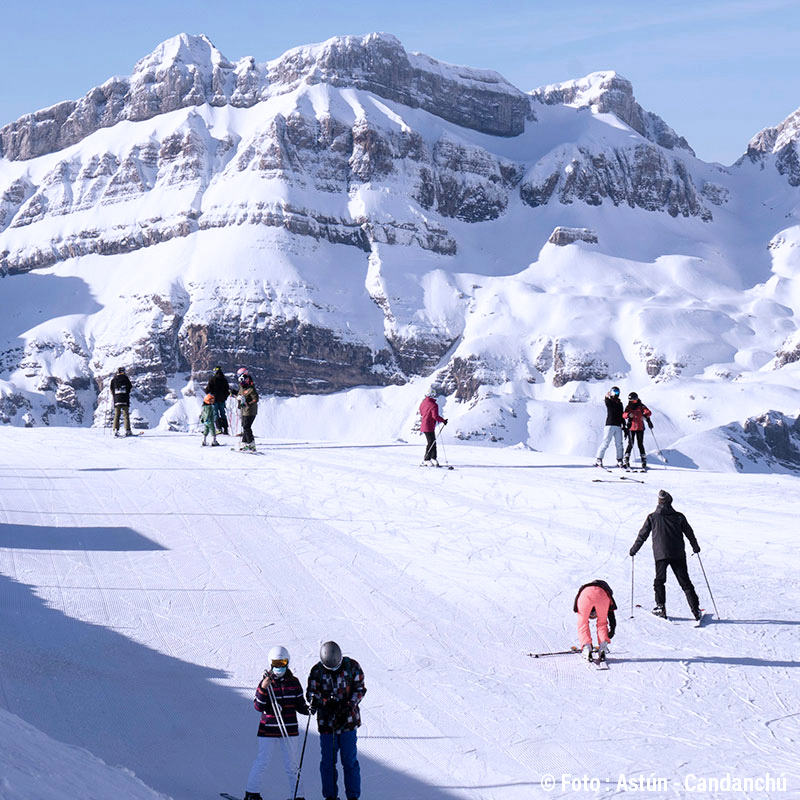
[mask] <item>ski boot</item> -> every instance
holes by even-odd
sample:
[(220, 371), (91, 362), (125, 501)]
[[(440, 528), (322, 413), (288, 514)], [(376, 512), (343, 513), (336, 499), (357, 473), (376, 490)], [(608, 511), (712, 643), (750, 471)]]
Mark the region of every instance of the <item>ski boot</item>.
[(431, 466), (437, 467), (441, 466), (440, 465), (437, 459), (431, 459), (430, 464), (431, 462)]
[(625, 463), (622, 459), (618, 459), (617, 462), (617, 467), (621, 469), (624, 469), (625, 467)]
[(207, 446), (206, 438), (204, 437), (202, 441), (201, 446)]
[(667, 618), (666, 610), (664, 605), (656, 605), (652, 611), (653, 615), (663, 618)]
[(125, 437), (128, 437), (133, 436), (133, 432), (130, 430), (126, 430), (125, 435)]
[(220, 446), (220, 444), (216, 438), (216, 437), (212, 440), (211, 445), (212, 447), (216, 446)]
[(587, 644), (582, 647), (581, 654), (582, 658), (590, 662), (594, 661), (592, 653), (592, 644)]
[(609, 642), (604, 641), (599, 644), (597, 651), (597, 655), (596, 662), (606, 662), (606, 655), (609, 651)]
[(263, 799), (260, 793), (246, 792), (245, 795), (244, 800), (263, 800)]
[(647, 461), (645, 456), (641, 456), (641, 469), (644, 471), (648, 470), (647, 469)]
[(698, 607), (694, 607), (690, 610), (695, 620), (699, 622), (702, 617), (702, 612), (700, 608)]
[(603, 468), (603, 463), (602, 458), (597, 458), (594, 465), (596, 467)]

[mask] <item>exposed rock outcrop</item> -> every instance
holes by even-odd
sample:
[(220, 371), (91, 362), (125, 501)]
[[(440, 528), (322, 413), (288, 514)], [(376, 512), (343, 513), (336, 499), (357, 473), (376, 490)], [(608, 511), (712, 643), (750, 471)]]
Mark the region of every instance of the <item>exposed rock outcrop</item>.
[(548, 240), (549, 243), (559, 246), (563, 246), (580, 241), (592, 244), (598, 244), (598, 237), (596, 232), (588, 228), (576, 228), (572, 227), (558, 226), (553, 231)]
[(616, 205), (624, 204), (652, 211), (666, 211), (672, 216), (695, 216), (707, 221), (713, 219), (710, 210), (701, 202), (691, 174), (681, 159), (667, 156), (660, 148), (644, 143), (629, 148), (594, 152), (579, 146), (562, 147), (554, 151), (541, 161), (525, 176), (520, 187), (520, 196), (527, 205), (534, 207), (545, 205), (556, 196), (561, 203), (568, 204), (577, 200), (599, 207), (606, 199)]

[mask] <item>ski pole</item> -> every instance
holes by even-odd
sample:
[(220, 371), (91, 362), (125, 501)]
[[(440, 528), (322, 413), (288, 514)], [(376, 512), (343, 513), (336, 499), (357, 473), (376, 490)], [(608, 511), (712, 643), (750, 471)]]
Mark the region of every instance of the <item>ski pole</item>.
[(444, 458), (445, 464), (448, 469), (454, 469), (450, 466), (446, 455), (446, 451), (441, 436), (442, 431), (443, 433), (443, 426), (439, 432), (439, 436), (438, 440), (441, 447)]
[(336, 732), (335, 727), (332, 731), (332, 777), (334, 781), (334, 789), (337, 790), (338, 789), (336, 781), (337, 777), (337, 770), (336, 766), (337, 758), (337, 743)]
[(635, 557), (631, 555), (631, 611), (630, 618), (634, 618), (634, 569)]
[(662, 460), (664, 461), (665, 469), (667, 468), (668, 460), (661, 450), (652, 428), (650, 425), (649, 429), (654, 441), (656, 448), (657, 453)]
[(301, 752), (299, 764), (297, 771), (297, 775), (295, 787), (292, 800), (297, 800), (297, 794), (299, 786), (301, 773), (308, 734), (311, 715), (309, 712)]
[(285, 723), (282, 716), (280, 703), (279, 704), (273, 688), (271, 682), (268, 685), (268, 692), (273, 710), (276, 719), (276, 723), (278, 727), (282, 738), (288, 739), (288, 734)]
[(694, 554), (697, 555), (706, 583), (708, 590), (712, 600), (712, 604), (714, 605), (714, 609), (718, 619), (720, 618), (713, 595), (711, 591), (707, 576), (701, 560), (699, 552)]
[(539, 653), (527, 653), (527, 656), (534, 658), (537, 658), (551, 656), (567, 654), (572, 654), (578, 651), (571, 649), (569, 650), (559, 651), (555, 651)]

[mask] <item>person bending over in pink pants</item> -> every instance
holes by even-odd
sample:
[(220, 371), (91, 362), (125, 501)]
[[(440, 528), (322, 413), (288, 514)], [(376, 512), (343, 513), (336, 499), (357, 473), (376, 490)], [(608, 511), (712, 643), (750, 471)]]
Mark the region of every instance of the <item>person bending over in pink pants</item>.
[(604, 660), (608, 646), (615, 633), (616, 621), (614, 612), (617, 608), (611, 587), (604, 580), (596, 580), (580, 587), (574, 603), (574, 610), (578, 615), (578, 635), (582, 656), (588, 660), (592, 660), (592, 639), (589, 619), (596, 619), (599, 659)]

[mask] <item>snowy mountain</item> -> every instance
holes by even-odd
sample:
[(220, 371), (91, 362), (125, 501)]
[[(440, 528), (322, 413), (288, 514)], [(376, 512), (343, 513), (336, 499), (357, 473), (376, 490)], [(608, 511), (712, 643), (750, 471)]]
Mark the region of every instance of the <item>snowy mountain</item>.
[[(179, 427), (196, 416), (197, 395), (211, 367), (249, 365), (264, 395), (329, 397), (318, 406), (334, 437), (350, 425), (333, 417), (337, 393), (360, 386), (380, 387), (373, 424), (386, 433), (392, 386), (439, 387), (458, 437), (590, 455), (603, 418), (598, 403), (611, 381), (638, 391), (655, 411), (661, 446), (776, 412), (797, 414), (800, 337), (796, 242), (800, 240), (794, 118), (757, 136), (736, 165), (705, 164), (667, 123), (637, 104), (630, 82), (610, 71), (524, 93), (493, 72), (449, 65), (407, 51), (389, 34), (343, 37), (289, 51), (275, 61), (227, 60), (206, 37), (181, 34), (138, 62), (130, 77), (112, 78), (80, 99), (35, 112), (0, 129), (0, 268), (8, 313), (0, 327), (0, 419), (12, 424), (105, 424), (108, 407), (107, 379), (123, 363), (134, 380), (137, 425)], [(401, 437), (412, 430), (417, 399), (391, 411)], [(285, 399), (255, 426), (261, 436), (276, 432), (279, 408), (298, 409), (297, 400)], [(736, 462), (726, 449), (704, 466)]]

